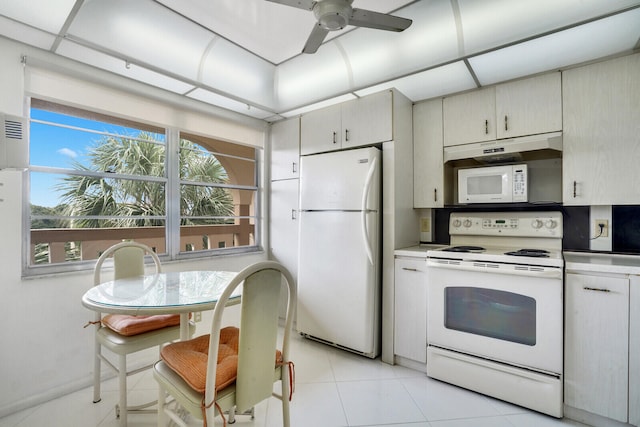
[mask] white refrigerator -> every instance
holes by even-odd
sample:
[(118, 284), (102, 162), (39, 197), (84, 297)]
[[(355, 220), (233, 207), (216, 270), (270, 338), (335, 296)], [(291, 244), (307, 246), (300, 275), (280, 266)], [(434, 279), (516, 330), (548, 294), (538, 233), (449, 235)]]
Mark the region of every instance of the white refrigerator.
[(381, 152), (376, 147), (358, 149), (301, 157), (300, 180), (300, 217), (297, 328), (302, 335), (373, 358), (379, 354), (380, 342), (380, 234)]

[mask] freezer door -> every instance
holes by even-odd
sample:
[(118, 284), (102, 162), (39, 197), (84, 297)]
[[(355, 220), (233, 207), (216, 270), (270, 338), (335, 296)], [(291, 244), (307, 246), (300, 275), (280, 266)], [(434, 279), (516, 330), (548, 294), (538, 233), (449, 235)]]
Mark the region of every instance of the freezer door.
[(373, 147), (337, 152), (301, 157), (301, 175), (300, 184), (301, 210), (357, 210), (368, 209), (377, 210), (379, 205), (381, 159), (380, 150)]
[(367, 231), (372, 242), (373, 264), (369, 260), (365, 246), (361, 224), (361, 214), (357, 212), (301, 212), (298, 290), (297, 327), (299, 332), (366, 354), (377, 353), (379, 324), (379, 300), (380, 286), (378, 278), (378, 215), (374, 213), (367, 213)]

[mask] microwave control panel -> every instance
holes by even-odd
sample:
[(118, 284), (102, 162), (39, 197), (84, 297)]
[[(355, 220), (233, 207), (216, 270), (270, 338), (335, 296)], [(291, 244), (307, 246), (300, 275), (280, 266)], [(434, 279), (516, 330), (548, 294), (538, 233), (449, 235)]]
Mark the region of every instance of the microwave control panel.
[(526, 180), (527, 172), (526, 165), (521, 165), (518, 167), (514, 167), (513, 174), (513, 202), (525, 202), (528, 200), (527, 193), (527, 178)]

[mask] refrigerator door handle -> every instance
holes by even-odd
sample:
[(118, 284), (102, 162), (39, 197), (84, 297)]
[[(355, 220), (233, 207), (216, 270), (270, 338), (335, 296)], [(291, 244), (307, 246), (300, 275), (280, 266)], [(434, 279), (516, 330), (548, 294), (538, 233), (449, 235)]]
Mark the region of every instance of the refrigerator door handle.
[(368, 200), (373, 178), (377, 168), (377, 158), (374, 157), (367, 174), (363, 191), (362, 198), (361, 221), (363, 238), (367, 255), (369, 260), (372, 265), (374, 264), (373, 255), (373, 251), (367, 227), (367, 214), (369, 211), (367, 208)]

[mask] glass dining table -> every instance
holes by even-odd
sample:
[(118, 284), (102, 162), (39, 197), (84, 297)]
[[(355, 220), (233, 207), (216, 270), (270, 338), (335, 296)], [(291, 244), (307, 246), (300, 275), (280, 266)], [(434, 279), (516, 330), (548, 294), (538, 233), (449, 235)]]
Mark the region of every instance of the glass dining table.
[[(82, 296), (82, 304), (87, 308), (96, 312), (133, 315), (180, 314), (180, 339), (185, 340), (189, 338), (189, 313), (213, 309), (224, 290), (237, 273), (226, 271), (183, 271), (179, 272), (166, 272), (109, 281), (93, 287)], [(240, 303), (242, 286), (238, 286), (232, 295), (227, 305)]]

